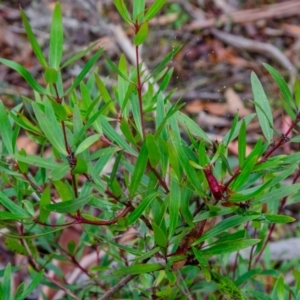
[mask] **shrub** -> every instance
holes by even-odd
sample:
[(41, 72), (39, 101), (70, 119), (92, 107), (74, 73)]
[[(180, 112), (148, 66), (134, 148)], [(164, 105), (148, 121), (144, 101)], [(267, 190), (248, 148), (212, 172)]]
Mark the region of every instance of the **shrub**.
[[(41, 86), (21, 64), (1, 58), (0, 62), (20, 73), (33, 90), (33, 98), (22, 97), (23, 102), (9, 112), (0, 101), (1, 137), (1, 189), (0, 193), (2, 232), (8, 249), (27, 258), (30, 284), (21, 283), (14, 295), (14, 299), (25, 299), (39, 284), (60, 290), (60, 299), (108, 299), (114, 296), (124, 299), (184, 299), (188, 297), (198, 299), (288, 299), (289, 295), (298, 296), (298, 288), (284, 285), (283, 274), (268, 265), (259, 264), (265, 251), (276, 223), (294, 222), (292, 217), (281, 214), (289, 196), (299, 194), (300, 183), (295, 183), (300, 173), (297, 166), (300, 154), (278, 155), (275, 151), (287, 142), (299, 142), (299, 136), (289, 138), (300, 119), (300, 84), (296, 82), (294, 98), (282, 76), (272, 66), (264, 65), (281, 91), (287, 113), (294, 119), (287, 131), (281, 134), (274, 128), (272, 113), (261, 83), (254, 72), (251, 76), (254, 104), (256, 112), (239, 120), (238, 113), (234, 116), (230, 130), (219, 142), (210, 141), (206, 133), (190, 118), (181, 112), (182, 102), (170, 103), (173, 92), (165, 91), (173, 71), (166, 67), (180, 48), (176, 48), (148, 74), (138, 56), (140, 46), (147, 37), (149, 20), (155, 16), (166, 1), (158, 0), (145, 9), (145, 1), (134, 1), (133, 12), (129, 13), (123, 0), (115, 0), (115, 5), (125, 22), (134, 29), (134, 43), (136, 50), (136, 66), (129, 66), (122, 54), (117, 65), (105, 56), (106, 61), (117, 76), (117, 85), (110, 91), (94, 66), (104, 51), (93, 45), (62, 63), (63, 37), (62, 14), (60, 4), (56, 4), (51, 25), (49, 59), (45, 57), (35, 38), (25, 13), (21, 10), (24, 26), (35, 54), (43, 68), (45, 84)], [(94, 53), (67, 89), (62, 79), (63, 69), (89, 53)], [(256, 143), (250, 154), (246, 155), (247, 126), (257, 115), (263, 135)], [(11, 299), (11, 275), (22, 268), (8, 264), (1, 274), (3, 281), (0, 286), (3, 299)], [(28, 155), (24, 149), (16, 149), (16, 139), (24, 132), (40, 147), (39, 155)], [(72, 280), (64, 274), (64, 265), (56, 262), (66, 262), (86, 276), (80, 281)], [(235, 165), (228, 151), (228, 144), (238, 139), (238, 156)], [(66, 232), (70, 233), (77, 231), (77, 240), (61, 241), (60, 237)], [(252, 249), (246, 259), (237, 252), (245, 248)], [(92, 145), (100, 141), (106, 146), (93, 152)], [(233, 252), (236, 257), (234, 265), (229, 268), (228, 259)], [(294, 177), (291, 185), (284, 184), (284, 179)], [(83, 259), (89, 255), (93, 262), (86, 265)], [(299, 271), (294, 268), (294, 275), (299, 285)], [(112, 167), (109, 173), (103, 171), (111, 161)], [(272, 284), (272, 298), (266, 296)]]

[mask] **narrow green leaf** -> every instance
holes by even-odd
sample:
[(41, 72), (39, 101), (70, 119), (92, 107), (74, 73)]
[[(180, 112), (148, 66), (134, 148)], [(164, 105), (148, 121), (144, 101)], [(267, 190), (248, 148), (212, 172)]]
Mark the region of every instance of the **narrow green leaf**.
[(156, 192), (153, 193), (145, 197), (141, 202), (135, 209), (136, 210), (132, 211), (128, 217), (128, 226), (134, 223), (142, 214), (151, 202), (154, 200), (158, 193)]
[(131, 23), (131, 18), (127, 8), (123, 0), (114, 0), (114, 3), (118, 11), (125, 22), (129, 24)]
[(101, 48), (90, 58), (83, 68), (79, 74), (75, 79), (73, 83), (70, 87), (66, 92), (65, 95), (69, 95), (78, 85), (80, 83), (95, 64), (98, 59), (103, 51), (103, 48)]
[(47, 63), (42, 51), (34, 35), (29, 22), (25, 13), (21, 7), (20, 10), (20, 11), (23, 23), (24, 26), (29, 40), (31, 44), (33, 50), (36, 56), (40, 63), (43, 67), (47, 67)]
[(120, 128), (122, 132), (128, 141), (134, 145), (136, 145), (136, 142), (134, 136), (133, 136), (131, 128), (130, 128), (128, 123), (126, 119), (124, 117), (121, 121), (120, 126)]
[(148, 35), (148, 22), (146, 21), (147, 22), (143, 22), (139, 29), (139, 30), (135, 36), (134, 37), (134, 44), (137, 46), (141, 45), (146, 39)]
[(168, 242), (166, 234), (163, 231), (155, 222), (152, 222), (152, 227), (154, 232), (154, 236), (155, 242), (158, 246), (160, 246), (164, 248), (167, 246), (167, 242)]
[(84, 207), (91, 199), (91, 197), (94, 195), (89, 195), (91, 196), (76, 198), (68, 201), (52, 204), (47, 205), (44, 207), (46, 210), (53, 211), (59, 213), (65, 214), (66, 213), (71, 213)]
[(294, 87), (295, 101), (297, 108), (298, 113), (300, 109), (300, 83), (299, 79), (296, 79), (295, 82)]
[(282, 95), (287, 102), (291, 108), (295, 109), (296, 108), (295, 105), (292, 95), (287, 83), (286, 82), (280, 73), (271, 66), (265, 63), (263, 65), (268, 71), (271, 75), (275, 81)]
[(61, 3), (57, 2), (54, 9), (52, 19), (50, 35), (50, 39), (49, 60), (49, 65), (53, 68), (57, 70), (59, 69), (63, 51), (63, 44), (64, 40), (63, 35), (63, 25), (62, 20)]
[(198, 124), (197, 124), (190, 118), (186, 115), (178, 111), (175, 115), (178, 121), (185, 127), (193, 134), (197, 137), (202, 139), (206, 142), (210, 144), (212, 143), (204, 131), (200, 128)]
[(276, 188), (266, 193), (266, 194), (255, 199), (255, 204), (261, 204), (269, 202), (269, 201), (272, 202), (276, 201), (282, 198), (290, 195), (300, 190), (300, 183), (299, 183), (291, 185), (280, 187), (281, 188)]
[(44, 209), (45, 206), (50, 204), (50, 186), (47, 186), (44, 190), (40, 199), (39, 205), (40, 209), (39, 221), (40, 220), (42, 222), (46, 222), (47, 219), (50, 213), (50, 212)]
[[(28, 253), (25, 247), (18, 242), (17, 240), (9, 238), (6, 238), (4, 244), (5, 242), (6, 247), (13, 252), (19, 254), (26, 256), (28, 255)], [(9, 297), (8, 299), (10, 299)], [(19, 236), (18, 237), (19, 239)]]
[(154, 137), (151, 133), (148, 133), (146, 136), (146, 143), (148, 151), (149, 159), (149, 161), (152, 167), (155, 168), (159, 162), (161, 157), (161, 153), (156, 141)]
[(0, 211), (0, 220), (16, 220), (25, 219), (29, 219), (32, 218), (28, 216), (24, 216), (13, 214), (9, 212), (4, 211)]
[(174, 233), (177, 226), (180, 214), (181, 198), (181, 188), (179, 183), (174, 177), (173, 171), (172, 173), (171, 171), (170, 178), (171, 182), (170, 183), (170, 187), (169, 208), (170, 219), (169, 228), (169, 237), (172, 237)]
[(244, 120), (243, 121), (241, 126), (240, 133), (238, 139), (238, 157), (240, 166), (242, 167), (245, 159), (246, 153), (246, 124)]
[(132, 18), (134, 22), (138, 22), (140, 23), (143, 17), (145, 8), (145, 0), (141, 0), (137, 1), (133, 1), (133, 13)]
[(46, 67), (45, 70), (45, 78), (46, 82), (51, 83), (56, 83), (58, 78), (58, 71), (56, 69), (48, 67)]
[(226, 277), (214, 272), (211, 272), (211, 277), (212, 279), (216, 284), (219, 290), (222, 295), (227, 295), (229, 299), (246, 300), (239, 289), (229, 278), (230, 277)]
[(114, 72), (115, 72), (121, 77), (128, 82), (131, 82), (127, 76), (111, 61), (106, 55), (105, 57), (107, 62)]
[(149, 273), (163, 269), (163, 266), (158, 264), (134, 264), (136, 265), (129, 266), (119, 269), (114, 272), (114, 275), (118, 276), (123, 275), (135, 275)]
[(295, 222), (296, 220), (296, 219), (290, 216), (282, 215), (263, 214), (263, 216), (266, 220), (267, 221), (271, 223), (286, 223)]
[(155, 0), (153, 4), (149, 7), (145, 15), (145, 20), (149, 21), (151, 19), (154, 17), (166, 2), (166, 0)]
[(134, 151), (122, 137), (122, 136), (119, 135), (109, 123), (104, 116), (100, 116), (101, 125), (102, 125), (105, 136), (106, 134), (110, 140), (134, 155), (137, 155), (136, 151)]
[(255, 113), (247, 116), (243, 119), (238, 122), (234, 131), (232, 135), (231, 132), (231, 131), (226, 134), (222, 140), (222, 144), (223, 142), (226, 146), (227, 145), (237, 137), (240, 131), (240, 130), (243, 120), (244, 120), (247, 126), (256, 115)]
[[(60, 180), (58, 181), (53, 181), (53, 183), (62, 201), (68, 201), (74, 198), (74, 197), (68, 185), (62, 181)], [(44, 203), (44, 207), (46, 204), (50, 204), (50, 200), (48, 203)]]
[(230, 228), (236, 226), (240, 225), (242, 223), (252, 220), (256, 219), (259, 217), (257, 215), (243, 216), (236, 215), (231, 217), (224, 220), (216, 225), (211, 229), (202, 235), (197, 241), (193, 243), (193, 246), (195, 246), (209, 238), (213, 237)]
[(249, 177), (258, 159), (258, 156), (254, 156), (249, 160), (246, 161), (248, 162), (244, 164), (241, 170), (241, 172), (230, 186), (233, 191), (237, 191), (238, 189), (242, 187)]
[(8, 115), (2, 101), (0, 99), (0, 115), (1, 125), (1, 129), (0, 133), (1, 133), (2, 140), (9, 154), (13, 154), (14, 150), (13, 152), (12, 140), (13, 132), (8, 116)]
[(67, 156), (67, 152), (65, 148), (63, 137), (62, 128), (59, 126), (54, 113), (52, 106), (49, 101), (48, 102), (46, 98), (45, 105), (46, 114), (45, 115), (39, 107), (37, 103), (32, 103), (32, 106), (36, 117), (40, 126), (44, 133), (46, 137), (55, 148), (61, 153)]
[(48, 169), (52, 169), (53, 170), (61, 167), (64, 166), (54, 161), (53, 159), (49, 158), (44, 158), (37, 156), (28, 155), (24, 156), (19, 154), (16, 154), (12, 156), (18, 161), (20, 161), (35, 166)]
[(34, 274), (35, 276), (31, 282), (26, 288), (25, 290), (20, 297), (15, 298), (14, 300), (21, 300), (25, 299), (28, 295), (32, 293), (40, 283), (44, 277), (44, 271), (40, 271), (40, 272)]
[(98, 43), (98, 41), (94, 43), (93, 43), (85, 49), (77, 53), (68, 59), (61, 67), (61, 69), (65, 68), (65, 67), (74, 62), (78, 60), (94, 48)]
[(148, 151), (146, 146), (146, 142), (144, 142), (140, 150), (140, 152), (136, 162), (134, 172), (132, 176), (131, 183), (129, 187), (130, 195), (130, 197), (133, 197), (135, 194), (140, 184), (141, 179), (144, 174), (148, 161)]
[(39, 93), (43, 95), (50, 95), (48, 91), (38, 84), (29, 72), (21, 65), (15, 62), (2, 58), (0, 58), (0, 62), (12, 69), (18, 72), (26, 81), (30, 86), (33, 89)]
[(113, 114), (116, 114), (116, 110), (113, 102), (104, 84), (100, 78), (96, 73), (95, 76), (96, 84), (101, 95), (105, 103), (107, 103), (109, 108)]
[(5, 269), (3, 281), (3, 296), (4, 300), (10, 300), (11, 298), (11, 292), (12, 278), (11, 269), (11, 265), (12, 264), (8, 263)]
[(205, 267), (209, 267), (209, 264), (207, 260), (203, 255), (203, 251), (201, 250), (199, 250), (194, 247), (192, 247), (193, 252), (200, 265), (201, 266)]
[(11, 213), (22, 216), (27, 217), (28, 217), (28, 215), (26, 211), (16, 204), (11, 200), (1, 191), (0, 192), (0, 201), (4, 207), (6, 207)]
[(90, 136), (81, 143), (77, 148), (75, 152), (75, 156), (79, 155), (81, 153), (87, 149), (93, 144), (100, 139), (100, 134), (97, 134)]
[(267, 98), (263, 89), (262, 85), (257, 76), (254, 72), (252, 72), (251, 77), (251, 82), (254, 99), (256, 111), (262, 130), (263, 133), (267, 141), (270, 142), (273, 138), (273, 119), (271, 109)]
[(201, 250), (201, 254), (205, 256), (222, 255), (222, 254), (231, 253), (255, 245), (260, 242), (260, 239), (249, 239), (247, 240), (243, 240), (233, 241), (221, 243), (217, 245), (209, 247), (210, 248), (205, 248)]

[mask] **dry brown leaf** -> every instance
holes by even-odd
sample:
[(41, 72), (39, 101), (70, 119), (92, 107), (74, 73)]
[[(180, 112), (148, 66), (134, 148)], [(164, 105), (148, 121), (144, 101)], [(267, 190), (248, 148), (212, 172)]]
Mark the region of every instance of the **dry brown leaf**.
[(245, 107), (239, 95), (231, 88), (227, 88), (224, 94), (226, 100), (228, 104), (228, 112), (232, 114), (238, 113), (240, 117), (244, 117), (250, 114), (251, 112), (249, 109), (245, 108)]
[(27, 136), (24, 135), (17, 138), (16, 145), (17, 145), (17, 149), (20, 150), (23, 148), (26, 152), (27, 154), (32, 155), (37, 154), (38, 148), (38, 144), (37, 144), (33, 141)]

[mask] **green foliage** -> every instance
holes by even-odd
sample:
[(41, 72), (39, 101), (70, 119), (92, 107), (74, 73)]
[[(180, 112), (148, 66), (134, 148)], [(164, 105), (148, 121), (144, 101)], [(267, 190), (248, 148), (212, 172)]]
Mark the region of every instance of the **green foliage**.
[[(44, 71), (45, 85), (39, 84), (25, 68), (15, 62), (0, 57), (0, 62), (19, 73), (32, 89), (35, 100), (23, 97), (24, 103), (9, 112), (0, 100), (1, 138), (0, 183), (1, 225), (6, 247), (11, 251), (28, 257), (31, 283), (19, 285), (16, 291), (12, 291), (11, 276), (19, 270), (9, 264), (0, 271), (1, 280), (0, 289), (1, 299), (25, 299), (39, 284), (59, 288), (69, 295), (61, 299), (78, 298), (90, 293), (106, 297), (112, 290), (120, 298), (132, 298), (132, 290), (140, 297), (163, 299), (181, 299), (181, 285), (195, 298), (200, 294), (205, 298), (218, 299), (221, 295), (230, 299), (287, 299), (287, 294), (299, 295), (300, 277), (298, 267), (293, 267), (296, 287), (289, 287), (285, 284), (283, 273), (259, 262), (276, 224), (294, 222), (293, 217), (283, 215), (283, 208), (289, 197), (294, 196), (293, 201), (298, 202), (299, 182), (287, 185), (285, 180), (294, 174), (297, 179), (296, 165), (300, 158), (297, 152), (287, 156), (274, 154), (275, 150), (289, 141), (288, 135), (295, 130), (299, 121), (300, 89), (299, 80), (295, 84), (295, 100), (283, 77), (272, 66), (264, 65), (277, 84), (288, 109), (295, 117), (287, 131), (277, 136), (270, 105), (259, 78), (252, 72), (251, 80), (256, 113), (240, 119), (236, 113), (231, 126), (219, 144), (210, 140), (209, 135), (188, 116), (179, 111), (184, 104), (170, 102), (171, 94), (164, 94), (173, 72), (166, 67), (181, 47), (174, 48), (149, 74), (144, 74), (143, 65), (136, 56), (136, 65), (129, 67), (125, 55), (121, 55), (117, 65), (105, 56), (107, 64), (117, 76), (117, 85), (110, 89), (94, 67), (104, 49), (94, 50), (94, 44), (63, 62), (63, 16), (59, 2), (54, 9), (50, 34), (49, 58), (45, 57), (35, 37), (24, 11), (21, 15), (30, 44)], [(130, 11), (123, 0), (114, 0), (115, 6), (123, 19), (134, 31), (133, 44), (138, 48), (147, 39), (150, 20), (157, 15), (167, 1), (156, 0), (148, 6), (146, 1), (134, 1)], [(62, 82), (61, 70), (91, 51), (95, 52), (69, 86)], [(89, 279), (83, 283), (70, 283), (64, 276), (63, 270), (52, 262), (53, 258), (59, 261), (66, 261), (82, 271)], [(247, 155), (247, 127), (256, 115), (263, 135), (251, 150)], [(39, 155), (28, 155), (25, 150), (16, 148), (16, 140), (22, 129), (40, 148)], [(70, 240), (64, 248), (58, 242), (63, 230), (76, 225), (81, 231), (78, 243)], [(90, 270), (79, 263), (87, 248), (98, 253)], [(228, 150), (229, 143), (238, 140), (238, 155), (234, 158)], [(228, 272), (227, 259), (228, 255), (236, 255), (236, 263)], [(247, 248), (252, 250), (249, 258), (244, 259), (236, 253)], [(119, 236), (134, 231), (134, 236), (125, 244)], [(94, 151), (92, 146), (101, 140), (107, 147)], [(57, 282), (48, 275), (51, 269), (61, 279)], [(103, 170), (109, 162), (112, 166), (109, 172)], [(129, 280), (117, 289), (113, 290), (124, 279)], [(32, 112), (30, 119), (26, 114), (26, 106)], [(49, 150), (50, 156), (46, 158), (45, 148)], [(300, 142), (296, 135), (292, 142)], [(273, 283), (266, 276), (275, 277)], [(148, 91), (142, 90), (147, 82)], [(160, 87), (154, 92), (154, 84)], [(265, 294), (271, 290), (271, 298)], [(258, 281), (262, 282), (257, 291)]]

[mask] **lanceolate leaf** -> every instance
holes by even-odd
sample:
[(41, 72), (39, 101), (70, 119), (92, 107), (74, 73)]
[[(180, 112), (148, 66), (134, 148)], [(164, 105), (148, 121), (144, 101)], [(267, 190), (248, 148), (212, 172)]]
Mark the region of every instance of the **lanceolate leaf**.
[(202, 235), (197, 241), (193, 243), (193, 246), (197, 245), (203, 241), (207, 240), (209, 238), (213, 237), (230, 228), (236, 226), (240, 225), (240, 224), (248, 221), (253, 220), (258, 218), (258, 215), (244, 216), (235, 215), (225, 220), (224, 220), (216, 225), (211, 229)]
[(53, 68), (57, 70), (59, 69), (63, 51), (63, 27), (62, 18), (61, 5), (58, 1), (54, 9), (51, 26), (50, 40), (49, 61), (49, 65)]
[(47, 67), (47, 63), (42, 51), (32, 31), (31, 27), (29, 23), (26, 15), (22, 8), (20, 10), (24, 26), (29, 40), (31, 44), (33, 50), (36, 56), (40, 63), (43, 67)]
[(172, 171), (171, 173), (170, 195), (169, 202), (169, 212), (170, 216), (169, 233), (169, 238), (170, 236), (171, 238), (174, 233), (177, 226), (180, 214), (181, 198), (181, 188), (179, 183), (175, 178), (175, 173), (174, 175)]
[(44, 209), (55, 212), (60, 213), (71, 213), (84, 207), (91, 199), (92, 195), (91, 195), (89, 196), (88, 196), (80, 198), (76, 198), (68, 201), (52, 204), (46, 205), (44, 208)]
[(300, 190), (300, 183), (297, 183), (297, 184), (286, 186), (281, 187), (277, 189), (276, 188), (268, 192), (264, 195), (260, 197), (259, 196), (255, 202), (257, 204), (262, 204), (268, 202), (276, 201), (282, 198), (292, 194)]
[(0, 62), (12, 69), (13, 69), (19, 73), (26, 81), (31, 87), (33, 89), (39, 93), (45, 95), (50, 95), (50, 93), (36, 82), (30, 73), (21, 65), (15, 62), (2, 58), (0, 58)]
[(287, 83), (286, 82), (280, 73), (271, 66), (265, 63), (264, 62), (264, 67), (266, 68), (273, 78), (278, 86), (281, 93), (286, 101), (288, 102), (289, 106), (293, 108), (294, 109), (296, 108), (295, 105), (292, 95)]
[(29, 216), (26, 211), (16, 204), (11, 200), (1, 191), (0, 192), (0, 203), (2, 203), (2, 205), (8, 209), (11, 213), (22, 216), (27, 217)]
[(144, 174), (147, 165), (148, 159), (148, 151), (146, 146), (146, 142), (144, 142), (141, 148), (140, 153), (138, 157), (136, 162), (134, 171), (129, 189), (130, 193), (130, 197), (134, 196), (134, 195), (138, 188), (140, 184), (141, 179)]
[(155, 0), (154, 2), (148, 9), (145, 16), (145, 20), (149, 21), (151, 19), (155, 16), (162, 7), (165, 4), (166, 0)]
[(103, 48), (101, 48), (95, 53), (85, 65), (82, 70), (79, 74), (75, 79), (73, 83), (69, 89), (67, 90), (65, 94), (68, 95), (73, 91), (84, 78), (91, 69), (93, 67), (103, 51)]
[(151, 202), (152, 201), (154, 200), (158, 193), (156, 192), (154, 193), (153, 193), (144, 198), (141, 202), (135, 209), (136, 210), (132, 211), (128, 217), (128, 225), (130, 225), (136, 221), (142, 214)]
[(162, 265), (156, 264), (137, 264), (135, 265), (129, 266), (119, 269), (114, 272), (114, 275), (132, 275), (137, 274), (135, 275), (148, 273), (160, 270), (164, 268)]
[(209, 256), (218, 255), (229, 253), (241, 250), (242, 249), (247, 248), (256, 244), (260, 242), (260, 240), (258, 239), (251, 239), (247, 240), (243, 240), (233, 241), (221, 243), (217, 245), (202, 249), (201, 254), (205, 256)]
[(45, 104), (46, 115), (44, 114), (37, 104), (38, 103), (32, 103), (32, 106), (39, 124), (43, 131), (46, 137), (55, 148), (61, 153), (67, 156), (67, 152), (64, 145), (62, 129), (58, 124), (53, 109), (51, 105), (47, 100)]
[(269, 103), (262, 86), (256, 74), (253, 72), (251, 75), (251, 82), (253, 93), (256, 111), (262, 130), (265, 137), (268, 142), (272, 141), (273, 135), (273, 119), (272, 114)]
[(2, 138), (2, 140), (9, 154), (13, 154), (12, 138), (13, 134), (12, 128), (9, 120), (8, 115), (2, 101), (0, 99), (0, 114), (1, 126), (0, 135)]
[(142, 44), (146, 39), (148, 35), (148, 22), (143, 22), (139, 29), (139, 30), (137, 34), (134, 38), (134, 44), (137, 46)]
[(118, 11), (122, 17), (125, 22), (129, 24), (130, 24), (131, 18), (126, 6), (124, 2), (124, 0), (114, 0), (114, 3)]

